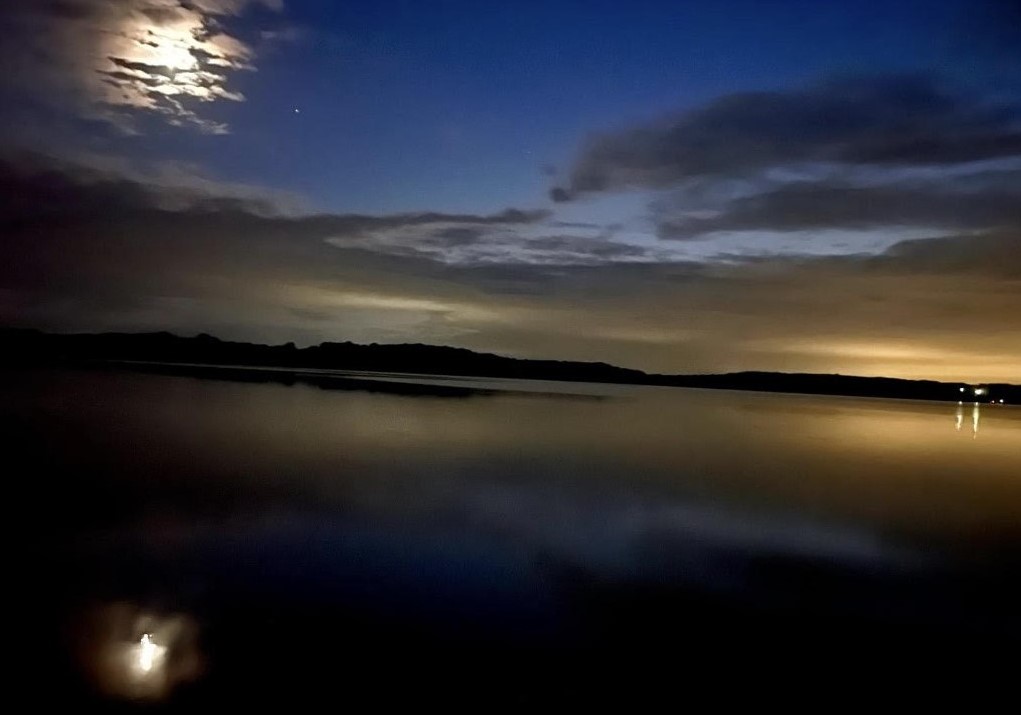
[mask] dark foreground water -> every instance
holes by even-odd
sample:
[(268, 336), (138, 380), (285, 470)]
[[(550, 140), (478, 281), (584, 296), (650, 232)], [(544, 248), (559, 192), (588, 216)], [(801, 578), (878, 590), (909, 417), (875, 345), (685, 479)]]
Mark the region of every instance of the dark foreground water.
[(1021, 410), (1008, 407), (556, 383), (334, 375), (314, 385), (86, 370), (13, 372), (1, 375), (8, 519), (15, 555), (8, 567), (8, 627), (19, 687), (42, 702), (58, 699), (96, 704), (153, 703), (190, 710), (211, 704), (264, 704), (279, 697), (302, 711), (314, 704), (359, 711), (393, 705), (490, 710), (517, 704), (560, 706), (684, 704), (695, 699), (804, 699), (821, 686), (828, 703), (893, 687), (915, 699), (961, 683), (981, 694), (1014, 681), (1021, 637)]

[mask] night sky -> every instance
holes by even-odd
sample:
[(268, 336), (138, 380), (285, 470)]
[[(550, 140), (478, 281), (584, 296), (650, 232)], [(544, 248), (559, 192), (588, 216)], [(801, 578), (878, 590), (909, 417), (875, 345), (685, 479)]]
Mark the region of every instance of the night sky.
[(1012, 0), (960, 1), (477, 2), (270, 0), (0, 0), (0, 116), (4, 129), (0, 143), (0, 324), (60, 331), (161, 330), (267, 342), (429, 342), (527, 357), (597, 360), (658, 372), (718, 372), (751, 369), (1021, 382), (1021, 4)]

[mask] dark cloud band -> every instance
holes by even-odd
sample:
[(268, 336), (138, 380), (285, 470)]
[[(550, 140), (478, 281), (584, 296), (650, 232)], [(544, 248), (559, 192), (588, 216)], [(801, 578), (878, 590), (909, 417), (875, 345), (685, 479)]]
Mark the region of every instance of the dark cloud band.
[(823, 163), (883, 167), (948, 165), (1021, 155), (1021, 111), (1018, 107), (987, 103), (946, 88), (929, 76), (908, 76), (828, 80), (802, 89), (732, 94), (681, 114), (627, 130), (595, 136), (586, 143), (572, 167), (566, 185), (552, 189), (552, 199), (563, 202), (584, 195), (630, 188), (665, 188), (696, 178), (741, 176), (799, 164)]

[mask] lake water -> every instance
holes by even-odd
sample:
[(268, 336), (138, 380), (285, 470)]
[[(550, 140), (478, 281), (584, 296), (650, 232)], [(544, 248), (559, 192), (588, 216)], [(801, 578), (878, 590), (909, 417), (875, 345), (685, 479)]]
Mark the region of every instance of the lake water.
[[(865, 642), (943, 659), (960, 654), (959, 645), (1020, 642), (1016, 609), (1021, 548), (1021, 410), (1015, 407), (582, 384), (333, 373), (329, 386), (85, 370), (8, 373), (2, 377), (4, 429), (10, 443), (11, 484), (32, 565), (23, 582), (59, 656), (52, 670), (81, 697), (172, 697), (187, 705), (220, 695), (316, 691), (342, 671), (354, 689), (379, 681), (414, 683), (416, 698), (450, 700), (453, 694), (507, 692), (513, 702), (554, 697), (629, 697), (653, 669), (626, 670), (665, 638), (707, 658), (762, 652), (767, 641), (849, 655)], [(619, 687), (565, 674), (562, 662), (612, 670)], [(408, 691), (373, 685), (375, 696), (403, 701)], [(118, 661), (128, 646), (147, 668)]]

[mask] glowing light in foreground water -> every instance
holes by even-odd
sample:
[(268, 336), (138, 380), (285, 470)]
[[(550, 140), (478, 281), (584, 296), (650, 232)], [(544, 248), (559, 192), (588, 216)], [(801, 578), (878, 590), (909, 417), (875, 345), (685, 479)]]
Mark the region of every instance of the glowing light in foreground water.
[(157, 614), (127, 603), (118, 603), (98, 609), (87, 615), (82, 625), (82, 664), (99, 690), (110, 696), (135, 700), (160, 700), (168, 696), (178, 685), (195, 679), (201, 672), (201, 657), (198, 650), (198, 629), (195, 620), (183, 614)]
[(136, 667), (142, 676), (148, 675), (156, 668), (161, 666), (166, 653), (166, 647), (157, 644), (152, 640), (152, 636), (147, 633), (141, 637), (139, 645), (137, 647), (137, 656)]

